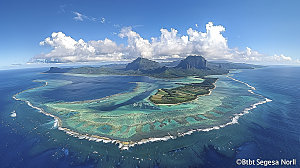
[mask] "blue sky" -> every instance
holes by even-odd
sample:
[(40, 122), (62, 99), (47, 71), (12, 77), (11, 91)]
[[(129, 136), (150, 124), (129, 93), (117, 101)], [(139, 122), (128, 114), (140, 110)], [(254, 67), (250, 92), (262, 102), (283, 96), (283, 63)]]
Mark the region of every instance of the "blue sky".
[[(151, 37), (161, 37), (160, 29), (164, 28), (170, 31), (171, 27), (178, 31), (177, 36), (179, 37), (187, 35), (187, 30), (191, 28), (200, 32), (206, 32), (205, 25), (212, 21), (214, 26), (219, 25), (227, 30), (222, 31), (222, 35), (227, 41), (228, 48), (236, 50), (239, 53), (247, 52), (246, 47), (251, 48), (252, 56), (261, 55), (272, 56), (281, 54), (294, 60), (300, 59), (300, 50), (297, 48), (300, 43), (300, 9), (300, 1), (294, 0), (247, 0), (193, 1), (189, 0), (185, 1), (167, 0), (163, 1), (153, 0), (149, 1), (141, 0), (130, 1), (118, 0), (101, 1), (91, 0), (53, 0), (49, 1), (43, 0), (29, 0), (25, 1), (21, 0), (0, 0), (0, 20), (1, 24), (0, 29), (0, 66), (4, 66), (19, 63), (24, 64), (33, 57), (42, 53), (46, 55), (55, 47), (50, 45), (41, 46), (38, 44), (54, 32), (61, 32), (75, 40), (83, 39), (87, 43), (91, 40), (103, 40), (107, 38), (114, 42), (118, 45), (123, 44), (127, 48), (123, 50), (132, 54), (128, 46), (130, 36), (130, 32), (136, 32), (143, 38), (151, 42)], [(123, 38), (120, 38), (120, 31), (125, 27), (131, 27), (125, 34)], [(81, 14), (82, 19), (76, 19), (76, 12)]]

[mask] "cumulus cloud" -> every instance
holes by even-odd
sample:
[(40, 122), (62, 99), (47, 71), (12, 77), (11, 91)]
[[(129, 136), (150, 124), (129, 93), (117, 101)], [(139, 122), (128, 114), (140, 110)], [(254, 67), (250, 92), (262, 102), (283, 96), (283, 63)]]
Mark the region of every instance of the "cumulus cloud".
[(53, 32), (51, 36), (46, 38), (45, 40), (40, 42), (40, 45), (49, 45), (52, 49), (50, 53), (44, 54), (40, 54), (33, 59), (44, 59), (48, 62), (79, 62), (100, 61), (117, 61), (122, 59), (123, 54), (120, 46), (116, 44), (116, 43), (109, 39), (94, 41), (85, 42), (84, 40), (80, 39), (77, 41), (61, 32), (54, 33)]
[(206, 26), (206, 32), (202, 32), (189, 28), (187, 31), (188, 37), (189, 35), (189, 40), (193, 48), (193, 49), (190, 54), (195, 54), (206, 55), (207, 58), (212, 59), (231, 59), (231, 57), (227, 43), (227, 39), (221, 34), (226, 30), (223, 26), (214, 26), (212, 22), (209, 22)]
[(163, 59), (180, 58), (185, 57), (188, 55), (202, 55), (209, 59), (232, 59), (232, 55), (228, 47), (226, 38), (221, 34), (226, 29), (222, 26), (214, 26), (212, 22), (209, 22), (206, 26), (206, 32), (202, 32), (189, 28), (187, 31), (187, 35), (178, 36), (178, 31), (172, 28), (169, 30), (163, 28), (160, 30), (161, 34), (160, 37), (152, 37), (150, 41), (143, 38), (129, 27), (123, 28), (122, 29), (119, 35), (121, 38), (128, 37), (128, 45), (126, 49), (130, 51), (130, 56), (140, 56), (148, 58), (157, 59)]
[(149, 40), (145, 39), (144, 39), (137, 33), (133, 31), (132, 31), (131, 27), (124, 27), (126, 28), (122, 28), (121, 33), (120, 31), (119, 37), (123, 38), (127, 37), (128, 39), (128, 43), (127, 47), (124, 48), (124, 51), (128, 57), (126, 58), (133, 57), (138, 57), (140, 56), (146, 58), (152, 58), (153, 54), (153, 49)]
[(294, 60), (290, 57), (286, 56), (282, 54), (278, 55), (268, 55), (262, 54), (257, 51), (250, 49), (252, 48), (246, 47), (246, 49), (242, 51), (241, 51), (237, 49), (233, 49), (232, 52), (233, 59), (230, 60), (234, 61), (243, 62), (255, 63), (259, 63), (280, 64), (285, 64), (296, 63), (300, 63), (296, 60)]
[[(142, 57), (157, 60), (169, 60), (183, 58), (189, 55), (201, 55), (210, 60), (227, 60), (235, 62), (249, 62), (253, 63), (258, 62), (286, 62), (284, 63), (293, 62), (292, 58), (284, 55), (277, 55), (269, 56), (258, 52), (248, 47), (244, 50), (228, 47), (227, 39), (221, 34), (225, 31), (225, 27), (220, 25), (215, 25), (211, 22), (205, 25), (206, 31), (203, 32), (190, 28), (186, 31), (186, 35), (179, 35), (177, 30), (172, 28), (170, 30), (162, 28), (159, 37), (153, 37), (150, 39), (146, 39), (132, 29), (132, 27), (123, 27), (118, 35), (121, 38), (127, 38), (127, 44), (119, 44), (107, 38), (103, 40), (85, 42), (85, 41), (81, 39), (77, 41), (61, 32), (55, 32), (39, 44), (49, 46), (53, 49), (49, 53), (37, 55), (34, 59), (45, 59), (49, 61), (66, 62), (111, 61), (131, 60), (138, 57)], [(78, 20), (83, 19), (83, 15), (78, 15)]]

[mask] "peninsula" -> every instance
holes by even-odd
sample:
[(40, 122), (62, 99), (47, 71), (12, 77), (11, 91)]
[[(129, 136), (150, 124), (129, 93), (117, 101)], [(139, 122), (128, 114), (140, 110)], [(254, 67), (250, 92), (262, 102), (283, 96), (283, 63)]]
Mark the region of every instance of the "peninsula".
[(181, 83), (177, 83), (180, 87), (170, 88), (169, 89), (163, 88), (159, 89), (155, 95), (150, 96), (149, 100), (153, 103), (157, 105), (171, 105), (178, 104), (194, 100), (199, 96), (209, 94), (215, 87), (216, 78), (204, 77), (210, 75), (218, 75), (227, 74), (230, 69), (251, 69), (260, 67), (260, 66), (248, 64), (238, 63), (225, 62), (221, 63), (215, 62), (208, 62), (204, 57), (200, 56), (189, 56), (184, 59), (180, 61), (168, 62), (161, 63), (144, 58), (138, 58), (130, 63), (126, 64), (117, 64), (105, 65), (98, 67), (90, 67), (68, 68), (64, 68), (52, 67), (45, 73), (60, 73), (83, 74), (96, 74), (119, 75), (127, 75), (146, 76), (158, 78), (179, 78), (191, 76), (195, 76), (203, 79), (203, 83), (191, 83), (187, 84)]

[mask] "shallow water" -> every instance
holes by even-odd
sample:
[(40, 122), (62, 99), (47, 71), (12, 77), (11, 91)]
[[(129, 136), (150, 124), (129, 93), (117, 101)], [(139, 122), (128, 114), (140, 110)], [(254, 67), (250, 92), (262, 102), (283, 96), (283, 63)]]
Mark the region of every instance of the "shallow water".
[[(91, 167), (118, 167), (151, 167), (155, 166), (164, 167), (186, 167), (190, 166), (219, 167), (228, 167), (235, 166), (235, 158), (247, 157), (276, 159), (282, 157), (299, 159), (300, 134), (299, 129), (299, 101), (299, 75), (300, 69), (289, 67), (271, 67), (255, 70), (247, 70), (234, 74), (234, 78), (248, 83), (256, 88), (256, 92), (269, 98), (274, 101), (258, 106), (239, 119), (239, 124), (230, 125), (223, 128), (206, 132), (198, 132), (171, 140), (154, 142), (136, 146), (122, 152), (116, 145), (109, 143), (95, 142), (72, 137), (54, 128), (54, 123), (53, 119), (42, 114), (23, 103), (12, 99), (13, 95), (23, 90), (39, 86), (42, 84), (32, 80), (55, 80), (72, 81), (72, 84), (51, 87), (44, 91), (35, 92), (34, 96), (30, 96), (32, 103), (51, 103), (60, 101), (67, 102), (97, 99), (110, 95), (132, 91), (136, 86), (134, 82), (153, 83), (159, 87), (164, 86), (165, 82), (145, 77), (123, 77), (121, 85), (127, 87), (122, 87), (108, 84), (116, 77), (107, 77), (99, 83), (98, 77), (85, 78), (82, 84), (82, 77), (51, 74), (38, 74), (45, 69), (36, 69), (0, 71), (0, 90), (1, 94), (0, 101), (0, 134), (1, 138), (0, 151), (0, 159), (1, 167), (47, 167), (66, 167), (70, 166)], [(189, 125), (183, 128), (182, 132), (189, 128), (219, 124), (223, 123), (234, 113), (243, 111), (244, 106), (238, 105), (247, 100), (250, 104), (258, 99), (249, 93), (247, 86), (225, 78), (217, 82), (217, 87), (210, 96), (203, 96), (195, 102), (181, 105), (180, 109), (192, 109), (200, 105), (206, 109), (221, 102), (223, 106), (214, 107), (214, 111), (208, 110), (210, 115), (205, 116), (219, 118), (221, 114), (223, 119), (199, 124), (194, 119), (184, 115)], [(129, 110), (130, 104), (126, 104), (115, 109), (124, 113)], [(167, 127), (154, 133), (158, 135), (169, 129), (172, 131), (172, 127)], [(153, 113), (158, 110), (140, 109), (138, 111)], [(232, 97), (227, 98), (230, 89), (235, 89), (240, 92), (232, 92)], [(175, 110), (171, 107), (166, 106), (160, 111)], [(9, 116), (15, 109), (16, 117)], [(241, 94), (245, 94), (237, 99), (231, 98)], [(190, 110), (198, 115), (199, 110)], [(222, 159), (222, 164), (213, 161)], [(88, 126), (83, 129), (90, 131)], [(202, 101), (211, 102), (201, 104)], [(148, 130), (146, 125), (144, 132)], [(144, 101), (142, 96), (140, 101)], [(219, 111), (224, 113), (215, 113)]]
[[(42, 86), (23, 91), (15, 96), (17, 100), (21, 100), (28, 103), (30, 106), (37, 107), (44, 113), (48, 113), (59, 117), (58, 122), (59, 129), (63, 129), (69, 134), (82, 139), (88, 139), (96, 141), (111, 141), (116, 140), (122, 149), (126, 149), (130, 146), (136, 143), (144, 143), (148, 141), (166, 140), (169, 138), (175, 138), (190, 132), (194, 129), (202, 129), (206, 131), (213, 129), (218, 129), (220, 125), (231, 124), (234, 116), (255, 103), (263, 101), (265, 97), (253, 94), (253, 91), (249, 92), (251, 86), (226, 75), (215, 76), (219, 78), (216, 84), (217, 88), (212, 91), (212, 94), (201, 96), (197, 99), (193, 101), (171, 106), (162, 105), (158, 106), (153, 104), (149, 101), (149, 97), (159, 89), (180, 83), (202, 82), (203, 80), (191, 77), (171, 80), (156, 79), (152, 78), (135, 76), (75, 76), (71, 78), (62, 75), (58, 75), (56, 80), (53, 79), (47, 80), (48, 74), (44, 74), (44, 80), (36, 80), (33, 82), (40, 82)], [(101, 93), (97, 99), (86, 98), (88, 100), (80, 100), (84, 97), (93, 94), (94, 90), (101, 90)], [(112, 90), (116, 91), (116, 87), (123, 90), (110, 96)], [(70, 97), (69, 92), (75, 101), (69, 101)], [(54, 95), (65, 95), (59, 98)], [(135, 84), (135, 88), (132, 88), (132, 84)], [(73, 96), (75, 92), (77, 95)]]

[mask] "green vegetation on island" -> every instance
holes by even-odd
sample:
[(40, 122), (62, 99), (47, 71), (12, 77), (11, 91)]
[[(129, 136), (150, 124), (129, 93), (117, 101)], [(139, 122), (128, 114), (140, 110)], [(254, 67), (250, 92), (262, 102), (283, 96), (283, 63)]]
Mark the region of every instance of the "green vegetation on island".
[(203, 56), (189, 56), (184, 59), (180, 61), (168, 62), (164, 62), (160, 63), (144, 58), (137, 58), (132, 62), (128, 64), (118, 64), (104, 65), (97, 67), (89, 67), (89, 66), (73, 68), (64, 68), (52, 67), (45, 73), (60, 73), (83, 74), (94, 74), (117, 75), (125, 75), (148, 76), (158, 78), (176, 78), (192, 76), (196, 76), (203, 77), (209, 75), (218, 75), (230, 73), (229, 72), (230, 69), (249, 69), (258, 68), (262, 66), (240, 63), (222, 62), (224, 63), (213, 62), (209, 62), (205, 60)]
[(191, 76), (196, 76), (204, 79), (204, 82), (200, 83), (183, 84), (179, 87), (170, 89), (159, 89), (157, 93), (149, 98), (153, 103), (158, 104), (176, 104), (185, 102), (190, 101), (195, 99), (199, 96), (209, 94), (210, 90), (214, 88), (214, 84), (218, 78), (205, 78), (205, 76), (210, 75), (220, 75), (229, 73), (229, 69), (252, 69), (262, 67), (255, 65), (241, 63), (221, 62), (210, 62), (206, 61), (204, 57), (200, 56), (189, 56), (184, 59), (180, 61), (176, 61), (167, 63), (160, 63), (144, 58), (137, 58), (132, 62), (128, 64), (119, 64), (105, 65), (98, 67), (90, 67), (68, 68), (62, 68), (52, 67), (45, 73), (60, 73), (83, 74), (94, 74), (117, 75), (127, 75), (146, 76), (158, 78), (179, 78)]
[(173, 104), (177, 104), (187, 102), (196, 99), (198, 96), (205, 95), (209, 94), (211, 89), (214, 89), (215, 85), (214, 84), (217, 80), (217, 78), (202, 78), (205, 80), (201, 83), (197, 83), (185, 84), (178, 83), (178, 84), (183, 85), (178, 87), (169, 89), (158, 89), (157, 93), (154, 95), (152, 95), (149, 100), (155, 104), (162, 104), (160, 105), (166, 104), (164, 105)]
[(136, 59), (132, 62), (127, 64), (125, 70), (152, 70), (156, 69), (161, 68), (161, 65), (157, 62), (143, 58), (140, 57)]

